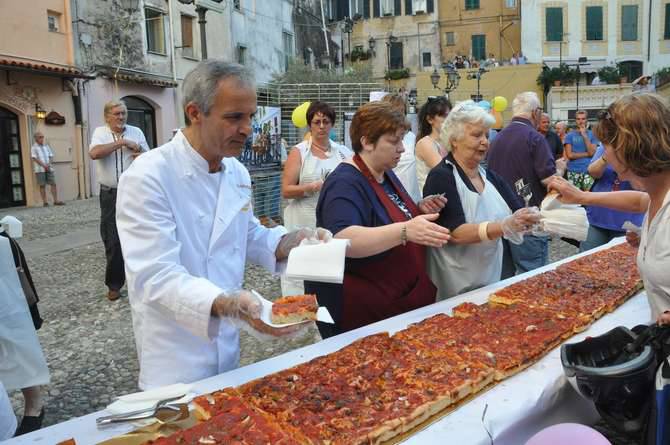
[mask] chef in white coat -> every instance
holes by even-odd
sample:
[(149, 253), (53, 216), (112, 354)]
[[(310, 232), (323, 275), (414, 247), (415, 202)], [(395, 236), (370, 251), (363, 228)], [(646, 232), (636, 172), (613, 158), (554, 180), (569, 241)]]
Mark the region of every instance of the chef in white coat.
[(239, 359), (239, 324), (245, 323), (264, 333), (279, 336), (290, 333), (292, 329), (273, 329), (259, 320), (260, 303), (251, 293), (241, 290), (246, 260), (274, 272), (291, 249), (307, 236), (329, 237), (329, 232), (321, 230), (302, 230), (289, 233), (282, 227), (266, 228), (253, 216), (251, 180), (247, 169), (236, 159), (252, 131), (251, 122), (256, 110), (255, 86), (249, 72), (242, 66), (211, 59), (199, 64), (183, 81), (183, 101), (187, 124), (171, 141), (137, 159), (120, 179), (117, 203), (117, 224), (125, 261), (134, 332), (140, 365), (139, 387), (145, 389), (179, 382), (188, 383), (237, 368)]

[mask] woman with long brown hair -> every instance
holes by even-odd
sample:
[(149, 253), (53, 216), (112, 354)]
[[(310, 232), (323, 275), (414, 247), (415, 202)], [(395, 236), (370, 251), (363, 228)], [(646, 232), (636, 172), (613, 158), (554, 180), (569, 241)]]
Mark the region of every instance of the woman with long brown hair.
[(630, 182), (637, 191), (583, 192), (562, 178), (552, 177), (548, 187), (559, 192), (564, 202), (603, 207), (630, 212), (645, 212), (639, 240), (637, 263), (649, 301), (653, 319), (661, 323), (670, 323), (670, 225), (670, 107), (662, 97), (649, 93), (632, 93), (617, 100), (601, 113), (594, 133), (604, 146), (606, 162), (612, 166), (621, 180)]

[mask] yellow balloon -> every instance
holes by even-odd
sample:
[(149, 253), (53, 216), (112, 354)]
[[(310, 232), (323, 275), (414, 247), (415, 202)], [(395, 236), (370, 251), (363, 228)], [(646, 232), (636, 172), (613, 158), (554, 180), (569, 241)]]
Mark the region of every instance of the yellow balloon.
[(492, 103), (492, 107), (495, 111), (500, 112), (501, 112), (505, 111), (508, 105), (507, 99), (505, 97), (501, 96), (497, 96), (493, 99)]
[(295, 126), (299, 128), (307, 127), (307, 110), (311, 104), (311, 102), (304, 102), (304, 103), (295, 108), (292, 114), (292, 121)]

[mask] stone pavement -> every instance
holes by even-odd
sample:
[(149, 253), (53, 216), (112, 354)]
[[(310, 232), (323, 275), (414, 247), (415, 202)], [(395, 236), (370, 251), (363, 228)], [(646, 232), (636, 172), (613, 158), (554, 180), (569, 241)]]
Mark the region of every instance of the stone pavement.
[[(99, 210), (97, 198), (73, 201), (62, 207), (4, 209), (0, 211), (0, 218), (9, 213), (23, 221), (23, 237), (19, 242), (24, 250), (41, 300), (39, 306), (45, 323), (38, 333), (51, 373), (51, 383), (46, 388), (46, 407), (45, 426), (60, 422), (104, 408), (116, 396), (137, 391), (138, 366), (131, 322), (130, 310), (127, 297), (110, 303), (105, 297), (104, 274), (104, 250), (98, 234)], [(287, 341), (261, 342), (242, 332), (241, 364), (253, 363), (320, 340), (318, 333), (314, 328), (301, 337)], [(279, 280), (263, 270), (252, 265), (247, 268), (245, 276), (245, 288), (253, 288), (269, 298), (280, 294)], [(576, 248), (560, 241), (553, 241), (550, 248), (550, 258), (554, 261), (576, 253)], [(10, 394), (15, 411), (20, 418), (22, 411), (22, 398), (19, 390)], [(615, 445), (627, 445), (633, 442), (615, 441)], [(603, 425), (608, 436), (614, 438)]]

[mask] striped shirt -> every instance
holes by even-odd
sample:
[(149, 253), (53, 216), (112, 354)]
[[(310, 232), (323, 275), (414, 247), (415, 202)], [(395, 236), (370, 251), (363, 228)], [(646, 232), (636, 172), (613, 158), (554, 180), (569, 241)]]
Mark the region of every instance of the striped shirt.
[[(36, 143), (31, 146), (31, 158), (36, 159), (49, 166), (53, 157), (53, 152), (51, 148), (48, 144), (41, 145)], [(44, 173), (45, 169), (41, 165), (36, 162), (33, 162), (34, 172), (39, 173)]]

